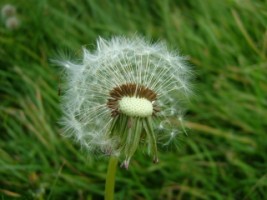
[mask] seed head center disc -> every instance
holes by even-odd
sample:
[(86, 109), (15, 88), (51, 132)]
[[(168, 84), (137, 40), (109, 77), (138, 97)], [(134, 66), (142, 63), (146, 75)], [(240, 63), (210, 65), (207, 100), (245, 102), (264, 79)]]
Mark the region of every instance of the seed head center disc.
[(152, 102), (146, 99), (146, 98), (128, 97), (123, 97), (119, 102), (119, 110), (123, 113), (128, 116), (135, 117), (147, 117), (152, 115), (153, 113), (153, 107)]

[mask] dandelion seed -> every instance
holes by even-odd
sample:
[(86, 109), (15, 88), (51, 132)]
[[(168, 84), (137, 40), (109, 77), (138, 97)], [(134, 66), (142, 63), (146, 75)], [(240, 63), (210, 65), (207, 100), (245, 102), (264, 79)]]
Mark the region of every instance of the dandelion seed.
[[(67, 75), (66, 80), (67, 84), (63, 99), (64, 125), (66, 132), (73, 136), (88, 152), (101, 153), (107, 155), (111, 155), (123, 158), (122, 167), (128, 168), (130, 161), (140, 144), (147, 147), (148, 153), (152, 155), (154, 163), (158, 162), (158, 145), (168, 143), (178, 135), (179, 129), (176, 123), (172, 123), (176, 119), (182, 119), (178, 112), (183, 108), (181, 103), (186, 97), (190, 89), (188, 82), (190, 75), (190, 71), (183, 58), (175, 53), (169, 51), (164, 43), (151, 44), (141, 38), (137, 37), (128, 39), (123, 37), (114, 37), (110, 41), (99, 38), (97, 42), (97, 49), (93, 52), (83, 49), (83, 60), (81, 64), (73, 63), (70, 61), (62, 61), (61, 64), (66, 67)], [(165, 138), (165, 142), (160, 142), (161, 138)]]

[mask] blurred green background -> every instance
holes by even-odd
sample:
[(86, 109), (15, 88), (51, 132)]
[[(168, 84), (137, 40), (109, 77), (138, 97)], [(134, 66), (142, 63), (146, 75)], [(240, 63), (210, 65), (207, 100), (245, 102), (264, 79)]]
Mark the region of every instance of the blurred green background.
[(0, 5), (11, 4), (17, 8), (17, 15), (21, 25), (13, 31), (5, 27), (5, 19), (1, 18), (0, 31), (0, 177), (0, 199), (69, 199), (88, 200), (103, 199), (107, 160), (88, 155), (80, 151), (79, 146), (61, 135), (61, 128), (58, 124), (61, 115), (58, 91), (60, 84), (61, 69), (52, 65), (50, 59), (57, 58), (60, 52), (64, 52), (70, 57), (81, 58), (81, 47), (85, 46), (90, 49), (94, 49), (96, 39), (100, 36), (108, 38), (114, 35), (125, 35), (140, 34), (154, 41), (165, 40), (170, 48), (179, 49), (183, 55), (187, 56), (196, 73), (194, 84), (195, 95), (190, 102), (186, 118), (186, 124), (189, 134), (178, 152), (160, 152), (160, 164), (154, 165), (146, 154), (140, 152), (134, 155), (129, 171), (118, 169), (116, 181), (116, 199), (125, 200), (162, 199), (166, 200), (187, 199), (245, 199), (267, 199), (267, 63), (267, 0), (261, 0), (126, 0), (66, 0), (62, 1), (46, 0), (1, 0)]

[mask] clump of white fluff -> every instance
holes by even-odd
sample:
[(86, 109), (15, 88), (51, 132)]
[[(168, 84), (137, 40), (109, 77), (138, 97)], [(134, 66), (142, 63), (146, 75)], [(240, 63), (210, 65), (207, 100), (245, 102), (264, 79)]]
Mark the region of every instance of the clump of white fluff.
[(83, 48), (83, 61), (79, 64), (68, 61), (62, 61), (61, 64), (65, 67), (67, 72), (66, 83), (66, 88), (63, 95), (63, 108), (64, 116), (63, 120), (65, 131), (75, 138), (85, 149), (91, 152), (103, 152), (118, 155), (122, 154), (117, 146), (120, 138), (115, 135), (110, 135), (110, 128), (113, 120), (110, 109), (106, 106), (110, 91), (114, 88), (127, 83), (132, 83), (146, 87), (154, 91), (157, 95), (157, 99), (154, 103), (160, 108), (153, 120), (153, 125), (156, 139), (158, 144), (167, 145), (176, 137), (179, 132), (179, 120), (181, 120), (181, 114), (184, 109), (181, 103), (190, 92), (189, 82), (190, 71), (183, 58), (176, 53), (169, 51), (163, 42), (152, 44), (142, 38), (138, 37), (127, 38), (123, 37), (114, 37), (107, 41), (99, 37), (95, 51), (90, 51)]

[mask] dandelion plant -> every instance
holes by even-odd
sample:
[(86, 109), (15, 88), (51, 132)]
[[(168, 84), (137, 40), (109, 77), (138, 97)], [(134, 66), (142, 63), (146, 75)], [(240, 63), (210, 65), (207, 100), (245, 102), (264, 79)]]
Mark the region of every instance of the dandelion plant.
[(71, 61), (62, 61), (61, 64), (67, 69), (66, 86), (63, 97), (63, 110), (64, 114), (63, 121), (66, 133), (73, 137), (84, 149), (90, 153), (109, 156), (110, 158), (106, 182), (106, 191), (105, 195), (106, 199), (113, 199), (114, 179), (117, 162), (121, 160), (121, 167), (128, 169), (131, 160), (139, 146), (145, 147), (148, 154), (152, 156), (152, 160), (155, 164), (159, 161), (158, 154), (158, 146), (167, 146), (178, 138), (180, 129), (177, 123), (182, 120), (183, 102), (187, 97), (190, 92), (189, 82), (190, 70), (186, 64), (184, 58), (173, 52), (169, 51), (163, 42), (152, 44), (142, 38), (138, 37), (127, 38), (123, 37), (115, 37), (110, 40), (98, 39), (96, 50), (92, 52), (83, 48), (83, 58), (81, 63), (75, 63)]

